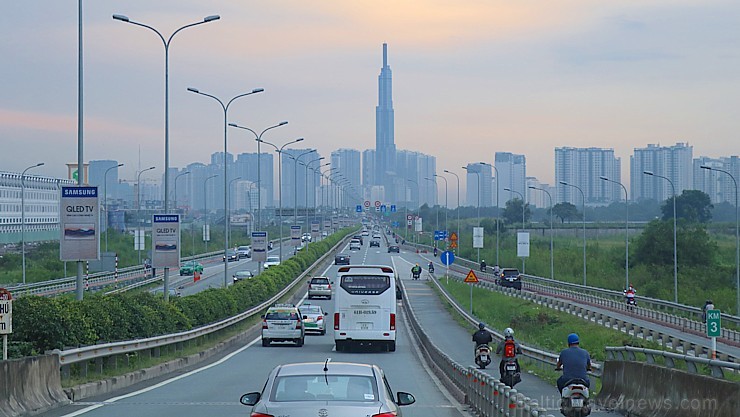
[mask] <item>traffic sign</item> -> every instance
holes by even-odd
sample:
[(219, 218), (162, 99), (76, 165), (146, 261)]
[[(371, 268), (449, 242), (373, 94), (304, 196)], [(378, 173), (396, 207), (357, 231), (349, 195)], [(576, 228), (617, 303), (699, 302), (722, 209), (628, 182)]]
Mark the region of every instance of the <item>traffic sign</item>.
[(457, 233), (453, 232), (450, 235), (449, 240), (453, 242), (457, 242), (458, 241), (458, 237)]
[(452, 265), (450, 264), (454, 263), (455, 258), (454, 254), (450, 251), (445, 251), (440, 254), (440, 259), (443, 264), (447, 266)]
[(364, 206), (366, 207), (370, 207), (370, 202), (369, 200), (365, 200), (364, 202)]
[(381, 205), (380, 207), (380, 211), (382, 212), (386, 212), (387, 210), (387, 206), (385, 205)]
[(362, 205), (359, 205), (359, 203), (356, 207), (356, 212), (360, 213), (361, 211), (362, 213)]
[(479, 281), (474, 271), (471, 269), (464, 280), (464, 282), (469, 283), (478, 283)]
[(375, 207), (379, 207), (381, 206), (381, 202), (378, 200), (376, 200), (375, 203)]
[(407, 220), (413, 220), (413, 215), (410, 214), (406, 216)]
[(390, 205), (390, 211), (392, 212), (396, 212), (396, 205)]
[(443, 231), (435, 230), (434, 233), (434, 240), (442, 241), (443, 240), (447, 239), (447, 231)]
[(721, 337), (721, 311), (716, 309), (708, 310), (706, 315), (707, 319), (706, 321), (707, 337)]
[(0, 288), (0, 333), (6, 337), (5, 335), (12, 333), (12, 297), (10, 292), (4, 288)]
[(458, 244), (454, 241), (452, 241), (449, 246), (452, 249), (454, 249), (458, 247)]
[(376, 206), (375, 209), (376, 212), (380, 212), (381, 210), (380, 206)]

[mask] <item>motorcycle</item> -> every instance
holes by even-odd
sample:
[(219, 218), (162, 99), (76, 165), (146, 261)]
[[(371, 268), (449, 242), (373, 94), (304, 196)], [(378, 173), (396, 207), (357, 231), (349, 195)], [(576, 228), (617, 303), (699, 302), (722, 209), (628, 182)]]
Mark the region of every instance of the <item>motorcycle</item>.
[(567, 417), (587, 417), (591, 412), (589, 400), (589, 390), (586, 385), (586, 381), (577, 378), (569, 381), (566, 385), (561, 394), (561, 406), (560, 410), (563, 415)]
[(634, 297), (626, 297), (626, 302), (629, 309), (632, 310), (636, 305), (636, 298)]
[(434, 265), (431, 263), (430, 262), (428, 269), (428, 270), (430, 274), (434, 273)]
[(418, 280), (420, 276), (421, 273), (419, 272), (413, 271), (412, 274), (413, 280)]
[(503, 373), (501, 377), (501, 382), (508, 386), (513, 388), (517, 383), (521, 382), (521, 377), (520, 372), (517, 371), (517, 364), (515, 358), (506, 358), (504, 362), (503, 369)]
[(485, 369), (491, 362), (491, 355), (490, 348), (487, 344), (483, 344), (476, 347), (475, 358), (475, 362), (477, 366), (481, 369)]

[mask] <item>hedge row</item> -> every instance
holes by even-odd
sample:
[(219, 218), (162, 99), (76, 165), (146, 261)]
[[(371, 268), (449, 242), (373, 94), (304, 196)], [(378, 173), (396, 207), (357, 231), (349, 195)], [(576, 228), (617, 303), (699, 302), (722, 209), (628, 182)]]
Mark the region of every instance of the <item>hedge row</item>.
[(226, 288), (209, 289), (194, 295), (172, 299), (170, 303), (165, 303), (161, 295), (154, 295), (148, 292), (107, 295), (93, 294), (80, 301), (62, 297), (50, 298), (34, 296), (21, 297), (14, 301), (14, 322), (11, 337), (11, 354), (15, 357), (39, 354), (48, 350), (149, 337), (183, 331), (218, 321), (238, 314), (268, 299), (292, 281), (344, 237), (357, 229), (344, 229), (318, 242), (311, 243), (295, 256), (249, 280), (244, 280)]

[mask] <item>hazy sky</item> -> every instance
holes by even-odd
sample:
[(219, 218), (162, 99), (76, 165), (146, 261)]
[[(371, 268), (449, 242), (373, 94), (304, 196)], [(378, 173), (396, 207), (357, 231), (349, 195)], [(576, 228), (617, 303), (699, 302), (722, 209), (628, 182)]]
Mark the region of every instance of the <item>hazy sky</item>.
[[(740, 5), (739, 1), (636, 0), (632, 1), (458, 0), (276, 0), (270, 1), (134, 0), (89, 0), (84, 2), (85, 160), (116, 159), (125, 164), (120, 177), (134, 179), (141, 149), (141, 167), (158, 166), (152, 177), (160, 177), (164, 164), (164, 49), (160, 39), (150, 30), (113, 20), (114, 13), (154, 26), (167, 36), (178, 27), (218, 13), (222, 20), (186, 29), (174, 38), (170, 51), (170, 115), (171, 167), (208, 159), (211, 153), (223, 150), (223, 113), (217, 102), (185, 91), (189, 85), (225, 99), (261, 86), (266, 92), (237, 100), (231, 107), (228, 121), (259, 129), (283, 120), (291, 122), (264, 137), (279, 144), (300, 136), (327, 158), (331, 151), (345, 146), (362, 150), (375, 147), (375, 107), (377, 103), (377, 78), (382, 62), (382, 43), (389, 43), (389, 62), (393, 72), (396, 147), (436, 155), (439, 174), (444, 168), (462, 173), (460, 166), (473, 161), (492, 162), (495, 151), (517, 152), (527, 156), (527, 174), (550, 184), (554, 178), (554, 147), (613, 147), (622, 161), (623, 182), (629, 182), (629, 157), (635, 147), (686, 142), (694, 146), (694, 157), (740, 155), (738, 132), (740, 104)], [(47, 163), (34, 173), (56, 176), (66, 175), (65, 163), (77, 161), (77, 1), (42, 0), (0, 2), (0, 78), (4, 84), (0, 96), (0, 170), (18, 171), (38, 161)], [(244, 131), (229, 131), (229, 152), (255, 152), (255, 141)]]

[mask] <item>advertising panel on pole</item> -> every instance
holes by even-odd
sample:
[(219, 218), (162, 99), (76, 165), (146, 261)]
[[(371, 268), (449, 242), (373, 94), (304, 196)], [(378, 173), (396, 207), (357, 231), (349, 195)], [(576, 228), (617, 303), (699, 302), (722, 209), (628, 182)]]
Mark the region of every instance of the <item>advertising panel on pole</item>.
[(138, 230), (134, 230), (134, 250), (138, 251), (145, 250), (145, 245), (146, 241), (145, 236), (145, 231), (142, 229), (136, 229)]
[(483, 248), (484, 246), (484, 228), (482, 227), (473, 227), (473, 248)]
[(423, 231), (422, 222), (422, 217), (417, 217), (415, 220), (415, 232), (421, 232)]
[(10, 292), (6, 289), (0, 287), (0, 334), (6, 335), (12, 333), (12, 297)]
[(517, 232), (517, 257), (530, 257), (530, 239), (529, 241), (530, 236), (529, 232)]
[(154, 214), (152, 218), (152, 245), (153, 249), (152, 256), (152, 266), (155, 268), (179, 268), (181, 251), (180, 244), (180, 218), (178, 214)]
[(251, 238), (252, 260), (258, 262), (262, 262), (266, 261), (267, 257), (267, 251), (268, 233), (263, 231), (255, 231), (251, 233)]
[(329, 220), (324, 220), (324, 229), (328, 231), (330, 228), (331, 230), (331, 221)]
[(210, 225), (203, 225), (203, 229), (202, 238), (203, 242), (211, 241), (210, 240)]
[(293, 246), (300, 246), (301, 242), (302, 233), (302, 229), (300, 225), (295, 225), (291, 226), (291, 232), (290, 234), (291, 238), (291, 242)]
[(320, 235), (320, 222), (318, 221), (312, 221), (311, 224), (311, 235), (313, 240), (317, 239)]
[(331, 220), (332, 222), (332, 226), (334, 229), (338, 229), (339, 227), (339, 218), (335, 216), (333, 216)]
[(92, 187), (62, 187), (62, 194), (60, 200), (60, 261), (96, 260), (100, 257), (99, 210), (98, 186)]

